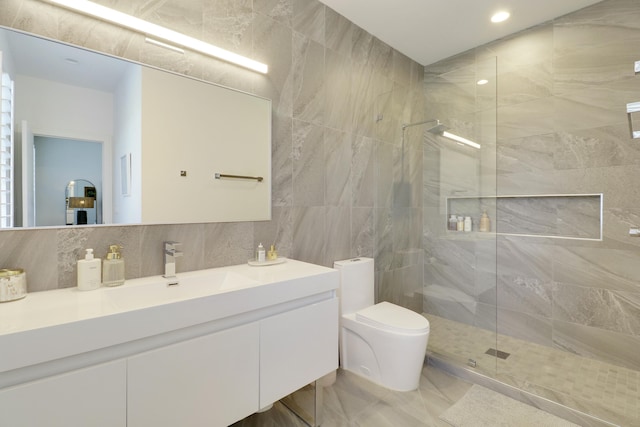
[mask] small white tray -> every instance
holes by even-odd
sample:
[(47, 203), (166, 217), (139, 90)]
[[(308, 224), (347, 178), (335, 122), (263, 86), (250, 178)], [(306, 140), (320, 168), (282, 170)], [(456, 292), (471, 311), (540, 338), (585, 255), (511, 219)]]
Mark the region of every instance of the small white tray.
[(267, 266), (281, 264), (286, 262), (286, 258), (284, 257), (280, 257), (274, 260), (269, 260), (262, 262), (261, 262), (254, 260), (248, 260), (248, 264), (252, 266)]

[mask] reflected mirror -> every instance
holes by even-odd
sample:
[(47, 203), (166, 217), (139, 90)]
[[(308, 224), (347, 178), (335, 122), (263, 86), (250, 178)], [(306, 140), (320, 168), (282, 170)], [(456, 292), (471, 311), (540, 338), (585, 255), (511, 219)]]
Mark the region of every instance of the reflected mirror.
[[(0, 70), (2, 74), (0, 161), (0, 228), (44, 226), (68, 226), (82, 224), (143, 224), (270, 220), (271, 178), (271, 104), (269, 100), (231, 89), (0, 27)], [(262, 179), (215, 179), (222, 176), (258, 177)]]

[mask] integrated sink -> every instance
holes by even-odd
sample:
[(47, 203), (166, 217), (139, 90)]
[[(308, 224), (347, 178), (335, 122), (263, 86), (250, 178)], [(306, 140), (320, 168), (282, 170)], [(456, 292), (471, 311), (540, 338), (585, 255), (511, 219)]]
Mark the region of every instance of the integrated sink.
[(134, 283), (129, 282), (124, 286), (105, 289), (105, 297), (116, 307), (123, 310), (161, 305), (195, 298), (199, 298), (255, 286), (259, 284), (259, 282), (232, 271), (224, 270), (210, 270), (205, 272), (179, 274), (175, 279), (169, 279), (162, 277), (155, 277), (151, 280), (138, 281)]

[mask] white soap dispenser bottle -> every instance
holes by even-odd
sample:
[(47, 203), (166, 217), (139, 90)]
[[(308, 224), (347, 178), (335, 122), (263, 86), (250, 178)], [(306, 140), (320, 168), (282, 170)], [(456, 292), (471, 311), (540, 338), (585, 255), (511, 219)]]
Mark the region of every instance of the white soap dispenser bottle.
[(77, 285), (79, 290), (93, 290), (99, 288), (101, 283), (101, 260), (98, 258), (94, 258), (93, 249), (86, 249), (85, 258), (77, 261)]

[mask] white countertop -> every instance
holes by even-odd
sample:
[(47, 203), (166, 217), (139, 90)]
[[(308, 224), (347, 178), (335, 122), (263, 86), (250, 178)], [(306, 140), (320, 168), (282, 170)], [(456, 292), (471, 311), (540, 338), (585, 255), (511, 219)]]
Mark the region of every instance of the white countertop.
[[(28, 294), (25, 299), (0, 304), (0, 373), (14, 369), (115, 345), (241, 314), (336, 290), (340, 284), (337, 270), (289, 259), (282, 264), (256, 267), (245, 264), (177, 274), (180, 284), (175, 287), (167, 287), (167, 279), (157, 276), (128, 280), (121, 286), (113, 288), (102, 287), (92, 291), (79, 291), (76, 287)], [(225, 282), (214, 288), (206, 286), (207, 277), (225, 277)]]

